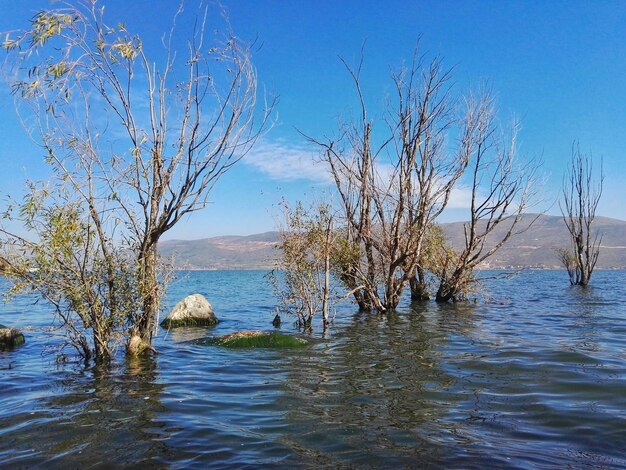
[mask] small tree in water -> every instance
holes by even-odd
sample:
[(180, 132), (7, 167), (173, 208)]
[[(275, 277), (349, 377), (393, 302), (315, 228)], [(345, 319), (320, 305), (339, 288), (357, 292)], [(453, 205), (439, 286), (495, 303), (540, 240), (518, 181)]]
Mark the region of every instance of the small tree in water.
[[(102, 243), (97, 234), (97, 228), (83, 212), (83, 205), (68, 193), (67, 188), (57, 187), (51, 192), (46, 188), (33, 185), (23, 201), (7, 210), (7, 215), (13, 219), (19, 218), (28, 233), (36, 235), (36, 242), (16, 234), (10, 234), (10, 246), (5, 243), (1, 245), (7, 260), (4, 276), (13, 281), (8, 297), (28, 289), (34, 291), (52, 303), (68, 340), (61, 346), (72, 345), (86, 362), (94, 356), (98, 362), (110, 358), (116, 344), (123, 341), (122, 333), (129, 311), (135, 310), (140, 301), (137, 283), (136, 262), (121, 249), (106, 241)], [(20, 212), (14, 216), (13, 211)]]
[(299, 201), (293, 209), (284, 202), (285, 227), (280, 231), (280, 241), (279, 248), (282, 255), (278, 264), (279, 273), (274, 272), (270, 273), (270, 280), (279, 299), (279, 310), (297, 316), (299, 326), (307, 329), (311, 328), (313, 319), (318, 312), (322, 313), (324, 329), (328, 328), (330, 307), (334, 297), (331, 288), (331, 261), (337, 236), (334, 227), (334, 218), (330, 204), (320, 203), (307, 211)]
[(601, 165), (599, 181), (594, 182), (592, 160), (591, 156), (580, 152), (579, 144), (575, 144), (572, 149), (572, 159), (564, 180), (562, 199), (559, 203), (565, 224), (570, 235), (571, 249), (559, 249), (558, 253), (562, 263), (567, 270), (571, 285), (587, 286), (589, 282), (598, 259), (602, 237), (592, 229), (596, 212), (602, 193), (604, 177)]
[[(17, 213), (31, 236), (20, 238), (5, 227), (2, 231), (4, 246), (14, 250), (5, 256), (16, 267), (37, 261), (30, 270), (13, 269), (14, 279), (41, 292), (50, 274), (69, 269), (66, 256), (81, 264), (69, 293), (65, 287), (45, 298), (61, 300), (65, 309), (92, 310), (86, 317), (120, 316), (119, 274), (124, 272), (139, 300), (133, 305), (124, 305), (127, 333), (149, 347), (157, 324), (163, 288), (159, 277), (158, 240), (185, 216), (204, 207), (216, 181), (249, 151), (265, 124), (272, 105), (255, 114), (257, 81), (247, 45), (231, 34), (211, 41), (208, 34), (209, 10), (201, 11), (184, 52), (177, 57), (174, 47), (174, 27), (164, 36), (165, 56), (161, 64), (151, 60), (141, 39), (127, 30), (124, 24), (108, 26), (95, 0), (89, 0), (61, 10), (42, 11), (33, 18), (29, 30), (7, 35), (3, 45), (15, 62), (7, 65), (14, 93), (26, 108), (23, 117), (35, 139), (41, 142), (54, 177), (46, 196), (31, 215), (28, 201)], [(65, 203), (74, 210), (80, 243), (65, 245), (63, 257), (41, 245), (46, 239), (42, 228), (53, 223), (55, 207), (66, 217)], [(73, 299), (91, 291), (98, 301), (78, 304)], [(82, 275), (90, 275), (101, 266), (102, 274), (83, 282)], [(93, 328), (97, 321), (83, 322), (84, 329)], [(104, 356), (103, 350), (93, 345), (95, 356)], [(26, 274), (36, 268), (41, 276)], [(184, 13), (181, 6), (173, 22)], [(40, 221), (30, 226), (29, 219)], [(103, 334), (116, 330), (104, 328)]]

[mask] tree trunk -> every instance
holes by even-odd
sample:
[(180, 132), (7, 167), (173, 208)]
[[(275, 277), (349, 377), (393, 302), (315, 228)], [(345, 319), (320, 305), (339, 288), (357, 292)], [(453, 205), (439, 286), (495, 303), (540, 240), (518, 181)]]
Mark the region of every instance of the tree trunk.
[(153, 334), (156, 324), (160, 303), (159, 286), (157, 268), (157, 246), (155, 242), (149, 244), (146, 250), (141, 254), (139, 259), (140, 269), (140, 288), (143, 301), (141, 316), (137, 326), (136, 334), (140, 336), (142, 341), (148, 345), (151, 345)]
[(386, 284), (386, 290), (384, 300), (382, 307), (385, 312), (391, 311), (395, 311), (400, 302), (401, 298), (402, 286), (402, 280), (397, 279), (393, 274), (389, 274), (389, 278)]
[(435, 301), (439, 303), (445, 303), (450, 301), (453, 297), (452, 291), (448, 288), (440, 287), (437, 292), (436, 296)]
[(358, 306), (360, 312), (369, 312), (373, 310), (373, 305), (374, 305), (373, 301), (371, 297), (366, 290), (360, 289), (354, 292), (354, 296)]
[(425, 301), (431, 299), (427, 287), (425, 277), (425, 273), (422, 268), (418, 268), (416, 275), (410, 279), (411, 301)]
[(358, 285), (356, 282), (356, 275), (351, 271), (346, 270), (342, 272), (340, 276), (343, 283), (353, 292), (353, 296), (359, 308), (359, 312), (370, 312), (373, 308), (373, 301), (370, 296), (365, 289), (357, 289)]
[(451, 300), (455, 301), (458, 294), (458, 278), (456, 273), (447, 279), (441, 279), (438, 289), (436, 294), (435, 301), (441, 303), (449, 302)]
[(329, 232), (327, 232), (326, 243), (326, 251), (324, 261), (324, 283), (322, 304), (323, 324), (324, 330), (326, 330), (328, 326), (329, 322), (329, 307), (330, 285), (330, 254), (328, 250), (329, 243)]
[(104, 332), (97, 328), (93, 328), (93, 336), (95, 356), (95, 361), (100, 364), (109, 360), (111, 356), (111, 352), (107, 340), (108, 334)]

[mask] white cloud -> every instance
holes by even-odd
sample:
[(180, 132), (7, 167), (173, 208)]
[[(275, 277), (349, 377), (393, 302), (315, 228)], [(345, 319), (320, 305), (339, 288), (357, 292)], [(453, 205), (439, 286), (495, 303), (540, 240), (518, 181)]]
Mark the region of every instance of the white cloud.
[(281, 142), (269, 142), (265, 141), (257, 144), (246, 156), (243, 161), (247, 164), (259, 170), (275, 180), (284, 181), (306, 180), (316, 182), (330, 182), (330, 175), (324, 163), (319, 161), (318, 152), (301, 147), (288, 145)]
[(458, 186), (452, 189), (448, 203), (447, 208), (452, 209), (466, 209), (471, 207), (472, 188), (462, 186)]
[[(289, 145), (283, 142), (272, 142), (264, 141), (258, 143), (243, 160), (247, 164), (261, 171), (274, 180), (283, 181), (291, 181), (304, 180), (321, 183), (331, 183), (331, 177), (324, 163), (319, 161), (319, 155), (317, 151), (299, 146)], [(461, 185), (453, 189), (446, 209), (470, 209), (472, 192), (471, 188)], [(388, 183), (394, 172), (394, 166), (380, 162), (377, 166), (377, 175), (380, 183)]]

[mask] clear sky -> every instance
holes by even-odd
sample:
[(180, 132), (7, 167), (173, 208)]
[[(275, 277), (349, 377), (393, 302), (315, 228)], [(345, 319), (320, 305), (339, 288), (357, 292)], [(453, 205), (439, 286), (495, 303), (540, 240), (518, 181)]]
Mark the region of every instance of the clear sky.
[[(603, 159), (606, 178), (599, 214), (626, 220), (626, 1), (435, 1), (223, 0), (233, 29), (240, 38), (257, 41), (259, 46), (254, 55), (259, 81), (267, 93), (279, 96), (275, 126), (262, 138), (255, 150), (219, 183), (211, 198), (211, 205), (168, 233), (167, 238), (201, 238), (218, 235), (256, 233), (275, 229), (276, 205), (283, 195), (286, 199), (308, 198), (326, 185), (321, 169), (312, 162), (317, 150), (306, 143), (297, 130), (319, 137), (333, 134), (339, 118), (349, 116), (355, 109), (353, 88), (338, 55), (355, 64), (365, 40), (364, 88), (369, 105), (375, 116), (390, 91), (389, 71), (409, 59), (419, 36), (423, 52), (442, 55), (447, 66), (454, 67), (455, 88), (462, 91), (488, 83), (499, 101), (499, 118), (506, 123), (516, 116), (521, 122), (521, 153), (543, 159), (546, 184), (542, 191), (547, 209), (557, 198), (573, 142), (579, 141), (582, 150)], [(0, 193), (20, 193), (24, 179), (46, 177), (40, 151), (29, 142), (19, 124), (6, 86), (0, 87)], [(156, 46), (163, 31), (167, 28), (178, 3), (173, 0), (102, 0), (111, 23), (125, 20), (128, 30), (139, 32), (148, 46)], [(0, 32), (26, 26), (26, 19), (54, 2), (47, 0), (0, 0)], [(462, 219), (461, 210), (450, 210), (444, 220)], [(553, 205), (549, 213), (558, 214), (558, 206)], [(198, 2), (187, 0), (190, 9)]]

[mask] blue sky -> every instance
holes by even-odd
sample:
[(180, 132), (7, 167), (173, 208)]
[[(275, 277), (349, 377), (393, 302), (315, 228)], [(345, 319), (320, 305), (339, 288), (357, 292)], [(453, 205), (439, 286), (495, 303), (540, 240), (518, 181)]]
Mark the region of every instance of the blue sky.
[[(364, 89), (374, 119), (390, 90), (389, 71), (409, 59), (419, 36), (423, 52), (442, 55), (447, 66), (454, 67), (455, 89), (461, 92), (488, 83), (498, 99), (500, 121), (507, 123), (516, 117), (521, 121), (520, 148), (525, 155), (542, 158), (547, 181), (542, 191), (545, 209), (556, 200), (574, 140), (580, 142), (581, 149), (603, 159), (606, 176), (604, 194), (599, 211), (603, 215), (625, 219), (626, 147), (626, 3), (617, 1), (359, 1), (293, 0), (223, 1), (233, 29), (240, 38), (258, 41), (254, 59), (261, 87), (279, 97), (274, 128), (265, 135), (255, 150), (217, 185), (208, 208), (185, 220), (165, 238), (198, 238), (229, 234), (250, 234), (274, 229), (279, 199), (307, 199), (326, 186), (322, 171), (312, 162), (317, 150), (306, 143), (297, 130), (319, 137), (333, 134), (339, 118), (348, 117), (355, 109), (353, 88), (338, 55), (355, 64), (365, 40)], [(0, 192), (19, 194), (25, 178), (46, 178), (40, 152), (26, 137), (17, 120), (12, 100), (5, 86), (0, 89)], [(137, 31), (158, 54), (158, 37), (167, 27), (178, 2), (171, 0), (103, 0), (111, 23), (125, 21), (130, 31)], [(0, 0), (0, 32), (22, 27), (35, 12), (53, 3), (47, 0), (14, 1)], [(449, 210), (444, 220), (463, 219), (463, 210)], [(189, 10), (198, 2), (187, 0)], [(558, 214), (556, 204), (548, 212)]]

